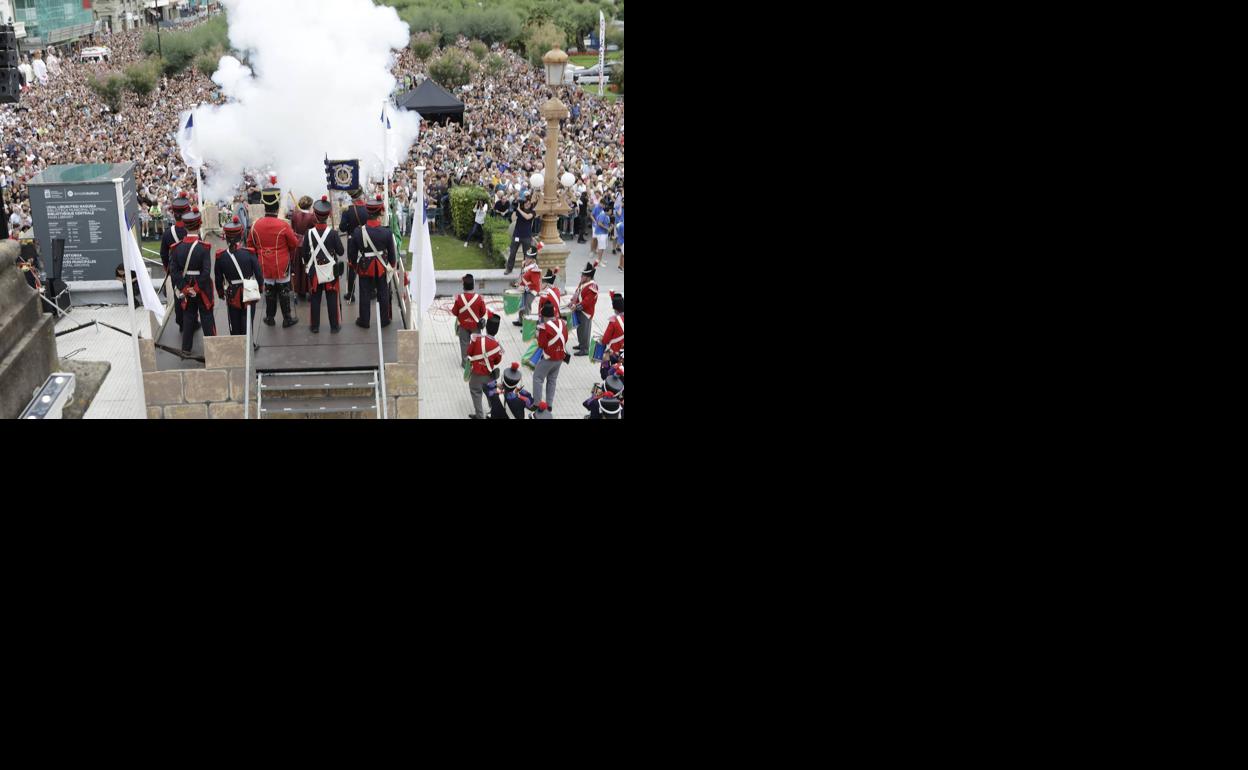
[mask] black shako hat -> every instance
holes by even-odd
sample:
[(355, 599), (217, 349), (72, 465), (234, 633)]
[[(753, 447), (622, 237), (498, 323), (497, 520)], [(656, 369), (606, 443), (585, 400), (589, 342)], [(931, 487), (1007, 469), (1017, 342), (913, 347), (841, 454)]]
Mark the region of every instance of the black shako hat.
[(319, 219), (325, 219), (329, 217), (332, 212), (332, 206), (327, 196), (322, 196), (322, 198), (314, 203), (312, 210), (315, 216)]

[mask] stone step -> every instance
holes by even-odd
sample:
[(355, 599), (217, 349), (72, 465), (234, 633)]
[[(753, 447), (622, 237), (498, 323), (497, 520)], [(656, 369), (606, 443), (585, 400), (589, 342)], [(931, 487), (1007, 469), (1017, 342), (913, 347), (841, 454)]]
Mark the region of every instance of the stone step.
[(375, 413), (376, 403), (374, 398), (363, 398), (296, 399), (264, 400), (261, 407), (262, 416), (305, 414), (319, 414), (349, 412), (358, 413)]
[(362, 371), (360, 372), (313, 374), (281, 375), (268, 374), (264, 375), (261, 388), (266, 395), (270, 393), (283, 393), (287, 395), (296, 395), (300, 392), (315, 390), (321, 390), (374, 388), (376, 381), (376, 371)]

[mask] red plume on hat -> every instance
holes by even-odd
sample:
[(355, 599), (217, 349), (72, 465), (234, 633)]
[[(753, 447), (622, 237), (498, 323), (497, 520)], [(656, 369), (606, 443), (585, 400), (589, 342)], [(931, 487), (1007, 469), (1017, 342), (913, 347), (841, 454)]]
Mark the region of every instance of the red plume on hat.
[(510, 369), (513, 371), (518, 371), (520, 365), (518, 362), (514, 362), (510, 365)]
[(277, 178), (275, 174), (271, 174), (270, 177), (270, 184), (275, 185), (277, 184)]

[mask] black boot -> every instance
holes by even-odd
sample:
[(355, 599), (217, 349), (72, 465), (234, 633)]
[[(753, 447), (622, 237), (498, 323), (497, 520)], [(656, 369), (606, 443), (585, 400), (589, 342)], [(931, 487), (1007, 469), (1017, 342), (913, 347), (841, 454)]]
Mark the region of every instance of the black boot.
[(283, 319), (282, 327), (287, 328), (296, 324), (297, 320), (291, 313), (291, 301), (289, 292), (280, 294), (280, 302)]

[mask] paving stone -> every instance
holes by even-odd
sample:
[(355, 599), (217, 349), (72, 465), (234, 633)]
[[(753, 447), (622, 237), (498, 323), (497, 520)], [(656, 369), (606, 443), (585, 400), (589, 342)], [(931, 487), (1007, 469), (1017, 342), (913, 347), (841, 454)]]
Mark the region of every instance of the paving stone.
[(209, 406), (209, 414), (212, 419), (231, 419), (242, 420), (244, 416), (243, 408), (242, 404), (229, 402), (215, 403)]
[(419, 419), (419, 398), (415, 397), (401, 397), (397, 399), (397, 419)]
[(419, 394), (419, 366), (415, 364), (407, 364), (391, 363), (386, 365), (386, 390), (387, 396), (415, 396)]
[(227, 373), (223, 370), (188, 370), (183, 372), (185, 383), (185, 398), (188, 403), (221, 402), (229, 400), (229, 389)]
[(207, 404), (190, 404), (192, 405), (171, 406), (165, 407), (165, 419), (208, 419)]
[(417, 365), (419, 363), (419, 330), (398, 330), (398, 363)]
[(154, 343), (152, 339), (141, 338), (139, 341), (140, 359), (143, 372), (153, 372), (157, 371)]
[(163, 411), (161, 407), (153, 406), (147, 408), (147, 419), (163, 419)]
[(207, 369), (219, 369), (235, 367), (244, 367), (246, 362), (246, 340), (244, 336), (213, 336), (204, 339), (205, 365)]
[[(161, 405), (180, 404), (184, 402), (183, 391), (183, 371), (168, 371), (166, 372), (151, 372), (143, 374), (144, 391), (148, 405)], [(131, 357), (131, 366), (133, 366), (133, 357)]]

